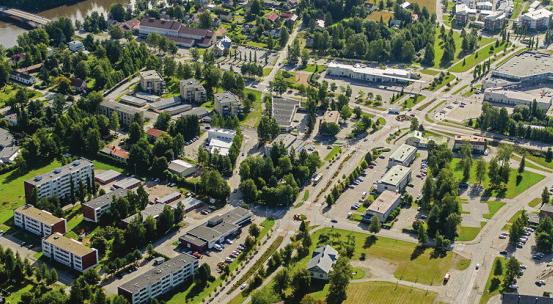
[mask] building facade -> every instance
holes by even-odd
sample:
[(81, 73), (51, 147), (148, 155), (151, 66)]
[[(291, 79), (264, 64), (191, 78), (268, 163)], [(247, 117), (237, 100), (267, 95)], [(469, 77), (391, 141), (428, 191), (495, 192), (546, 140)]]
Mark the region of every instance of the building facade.
[(142, 109), (130, 106), (124, 104), (111, 101), (104, 101), (99, 104), (98, 112), (108, 117), (111, 117), (112, 113), (115, 112), (119, 115), (120, 123), (124, 126), (130, 126), (134, 120), (134, 117), (136, 114), (143, 115), (145, 109)]
[(242, 113), (242, 104), (238, 96), (230, 92), (219, 93), (215, 94), (214, 99), (214, 108), (216, 112), (222, 116), (237, 115)]
[(365, 215), (364, 220), (370, 220), (371, 217), (375, 216), (379, 219), (380, 223), (384, 223), (387, 219), (391, 212), (399, 206), (401, 202), (401, 197), (399, 193), (386, 190), (379, 195), (373, 203), (368, 207)]
[(169, 260), (141, 275), (118, 287), (118, 294), (126, 298), (132, 304), (137, 304), (150, 303), (150, 300), (158, 297), (170, 291), (176, 287), (182, 284), (187, 280), (193, 278), (195, 272), (199, 265), (198, 259), (186, 253), (183, 253), (178, 256)]
[(82, 204), (82, 210), (84, 219), (91, 222), (98, 223), (101, 217), (106, 211), (110, 209), (112, 203), (115, 199), (123, 197), (127, 195), (128, 190), (124, 189), (116, 189), (115, 191), (105, 194), (87, 202)]
[(328, 75), (366, 81), (380, 83), (397, 83), (420, 82), (417, 80), (413, 79), (413, 75), (410, 71), (406, 70), (386, 68), (386, 69), (375, 68), (364, 66), (360, 64), (350, 65), (333, 62), (328, 63), (327, 72)]
[(206, 90), (202, 84), (197, 80), (193, 78), (189, 78), (191, 79), (181, 80), (179, 86), (181, 99), (185, 102), (199, 104), (205, 102), (207, 99), (207, 95)]
[(407, 144), (403, 144), (390, 155), (388, 163), (388, 169), (396, 165), (400, 165), (408, 167), (416, 159), (417, 148), (413, 146)]
[(142, 90), (149, 93), (157, 94), (161, 94), (164, 89), (165, 83), (163, 79), (157, 71), (153, 70), (149, 70), (145, 71), (140, 71), (140, 85)]
[(98, 253), (96, 249), (87, 247), (74, 239), (68, 238), (59, 233), (55, 233), (46, 238), (42, 239), (42, 249), (43, 255), (53, 260), (69, 267), (79, 272), (83, 272), (94, 266), (98, 263)]
[(65, 199), (73, 194), (77, 194), (81, 186), (84, 187), (90, 187), (94, 185), (94, 165), (87, 159), (81, 158), (54, 170), (52, 172), (36, 176), (32, 179), (24, 182), (24, 189), (27, 202), (31, 200), (35, 191), (37, 195), (36, 199), (47, 198), (54, 198)]
[(402, 192), (411, 180), (411, 168), (400, 165), (396, 165), (386, 172), (384, 176), (377, 183), (377, 192), (381, 193), (387, 190), (394, 192)]
[(453, 149), (455, 151), (459, 151), (464, 144), (468, 144), (471, 146), (473, 153), (475, 153), (484, 154), (487, 148), (487, 146), (485, 138), (478, 136), (473, 135), (471, 136), (456, 135), (455, 138)]
[(14, 211), (14, 225), (36, 235), (43, 236), (48, 236), (55, 232), (63, 234), (66, 233), (66, 220), (63, 218), (59, 218), (46, 211), (38, 209), (30, 205), (26, 205), (18, 208)]

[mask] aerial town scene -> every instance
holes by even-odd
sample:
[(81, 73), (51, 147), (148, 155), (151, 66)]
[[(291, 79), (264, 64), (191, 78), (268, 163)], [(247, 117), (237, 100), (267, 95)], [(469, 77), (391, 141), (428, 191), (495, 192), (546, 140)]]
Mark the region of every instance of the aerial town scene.
[(0, 0), (0, 304), (445, 304), (553, 304), (553, 2), (541, 0)]

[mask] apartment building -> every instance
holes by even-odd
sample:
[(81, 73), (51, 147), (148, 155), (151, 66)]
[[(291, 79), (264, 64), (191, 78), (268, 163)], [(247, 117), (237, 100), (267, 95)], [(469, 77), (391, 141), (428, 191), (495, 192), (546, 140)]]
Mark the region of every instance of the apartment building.
[(156, 70), (149, 70), (145, 71), (140, 71), (140, 85), (142, 90), (149, 93), (160, 94), (162, 93), (164, 88), (165, 84), (164, 80)]
[(183, 253), (176, 257), (169, 260), (141, 275), (118, 287), (118, 294), (124, 297), (132, 304), (136, 304), (149, 303), (151, 299), (158, 297), (170, 291), (192, 277), (199, 264), (197, 259), (187, 253)]
[(467, 144), (471, 146), (473, 153), (477, 153), (484, 154), (487, 148), (487, 144), (485, 138), (478, 136), (472, 135), (468, 136), (460, 135), (456, 135), (455, 138), (453, 149), (453, 151), (459, 151), (463, 145)]
[(66, 232), (66, 220), (63, 218), (58, 218), (49, 212), (35, 208), (31, 205), (25, 205), (14, 210), (14, 223), (16, 226), (21, 228), (36, 235), (43, 236), (47, 236), (57, 232), (63, 234)]
[(550, 18), (553, 14), (552, 12), (544, 8), (540, 9), (530, 10), (520, 16), (518, 21), (520, 27), (527, 28), (531, 30), (544, 30), (549, 28)]
[(177, 21), (151, 18), (143, 18), (140, 23), (139, 36), (146, 37), (150, 34), (155, 33), (166, 37), (174, 41), (177, 46), (189, 48), (194, 46), (207, 48), (212, 45), (215, 37), (214, 32), (206, 29), (192, 28), (188, 27)]
[(193, 78), (189, 78), (191, 79), (181, 80), (179, 85), (181, 99), (185, 102), (198, 104), (207, 101), (207, 95), (206, 90), (202, 84), (197, 80)]
[[(43, 198), (52, 198), (67, 199), (72, 193), (70, 192), (78, 193), (81, 184), (85, 187), (92, 186), (94, 183), (94, 164), (87, 159), (81, 158), (61, 167), (54, 169), (52, 172), (36, 176), (32, 179), (24, 182), (25, 197), (28, 203), (36, 190), (38, 199)], [(74, 186), (70, 186), (72, 182)]]
[(53, 260), (80, 272), (84, 272), (91, 267), (95, 266), (98, 262), (98, 253), (96, 249), (87, 247), (74, 239), (68, 238), (59, 233), (55, 233), (42, 240), (42, 249), (43, 255)]
[(82, 204), (82, 208), (84, 219), (91, 222), (98, 223), (101, 217), (106, 211), (110, 209), (112, 203), (115, 199), (123, 197), (127, 195), (128, 191), (127, 189), (116, 189), (115, 191), (105, 194), (87, 202)]
[(214, 108), (217, 113), (223, 116), (236, 115), (240, 114), (242, 111), (242, 104), (238, 96), (230, 92), (219, 93), (215, 94), (214, 99)]
[(130, 106), (124, 104), (111, 101), (104, 101), (99, 104), (98, 112), (110, 118), (113, 112), (118, 113), (120, 120), (121, 124), (125, 126), (129, 126), (134, 121), (134, 117), (137, 113), (142, 115), (146, 111), (143, 109)]

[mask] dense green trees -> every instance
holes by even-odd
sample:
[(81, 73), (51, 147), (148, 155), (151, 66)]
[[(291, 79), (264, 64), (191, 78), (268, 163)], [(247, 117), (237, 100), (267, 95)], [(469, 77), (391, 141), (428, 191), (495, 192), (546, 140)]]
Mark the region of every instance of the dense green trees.
[(257, 128), (257, 132), (259, 141), (263, 143), (268, 142), (274, 139), (280, 133), (280, 129), (276, 120), (276, 119), (267, 115), (262, 115), (261, 119)]
[(281, 143), (277, 143), (272, 147), (268, 156), (260, 157), (261, 156), (249, 157), (240, 164), (241, 188), (245, 192), (244, 200), (248, 203), (260, 203), (275, 206), (290, 206), (295, 200), (300, 188), (308, 181), (320, 163), (320, 159), (317, 153), (313, 153), (309, 154), (303, 149), (298, 156), (292, 149), (289, 154)]
[(536, 234), (536, 246), (539, 251), (548, 254), (553, 252), (553, 220), (549, 217), (546, 216), (541, 219), (539, 224), (535, 232)]

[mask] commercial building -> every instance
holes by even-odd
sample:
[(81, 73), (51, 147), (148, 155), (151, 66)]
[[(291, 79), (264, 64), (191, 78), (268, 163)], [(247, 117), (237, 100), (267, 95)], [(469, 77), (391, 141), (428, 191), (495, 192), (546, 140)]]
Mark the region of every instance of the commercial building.
[(208, 130), (208, 144), (207, 148), (211, 153), (215, 153), (217, 151), (219, 155), (228, 155), (229, 150), (232, 145), (233, 140), (236, 135), (236, 131), (228, 129), (223, 129), (217, 128), (219, 129), (214, 129)]
[(407, 144), (403, 144), (390, 155), (388, 163), (388, 169), (396, 165), (410, 166), (416, 157), (417, 149), (416, 147)]
[(251, 222), (252, 213), (248, 210), (240, 207), (233, 209), (222, 215), (216, 216), (205, 223), (194, 228), (189, 231), (184, 235), (179, 238), (182, 246), (188, 249), (199, 251), (204, 251), (212, 248), (217, 243), (225, 242), (224, 240), (239, 233), (242, 227)]
[(54, 198), (65, 199), (69, 197), (73, 190), (77, 194), (80, 185), (87, 187), (94, 184), (94, 165), (87, 159), (81, 158), (61, 167), (54, 169), (52, 172), (36, 176), (32, 179), (25, 181), (24, 184), (25, 196), (28, 203), (35, 190), (38, 198)]
[(115, 180), (121, 176), (123, 174), (114, 170), (107, 170), (95, 175), (95, 180), (99, 183), (103, 185), (107, 184)]
[(385, 190), (373, 201), (367, 209), (363, 220), (370, 220), (371, 217), (376, 216), (382, 224), (387, 220), (387, 219), (391, 212), (399, 206), (401, 202), (401, 197), (399, 193)]
[(473, 153), (477, 153), (484, 154), (487, 148), (487, 144), (485, 138), (478, 136), (472, 135), (468, 136), (464, 135), (456, 135), (455, 138), (453, 149), (454, 151), (458, 151), (464, 144), (468, 144), (472, 147)]
[(74, 239), (68, 238), (59, 233), (55, 233), (46, 238), (42, 239), (42, 249), (43, 255), (55, 261), (65, 265), (79, 272), (83, 272), (94, 266), (98, 263), (98, 253), (96, 249), (87, 247)]
[(181, 80), (179, 86), (181, 99), (185, 102), (199, 104), (204, 103), (207, 99), (207, 95), (205, 87), (197, 80), (193, 78), (189, 78), (191, 79)]
[(274, 97), (273, 96), (271, 106), (271, 116), (274, 117), (281, 131), (287, 132), (291, 130), (292, 128), (293, 119), (299, 107), (299, 101), (293, 99)]
[(530, 10), (520, 16), (518, 21), (520, 27), (525, 28), (532, 30), (544, 30), (549, 28), (550, 18), (553, 14), (552, 12), (544, 8), (540, 9)]
[(359, 64), (351, 65), (334, 62), (329, 62), (327, 69), (327, 74), (332, 76), (341, 77), (378, 83), (399, 83), (422, 82), (413, 78), (414, 74), (407, 70), (387, 68), (385, 69), (369, 67)]
[(186, 253), (183, 253), (176, 257), (164, 262), (160, 265), (133, 279), (118, 287), (118, 294), (124, 297), (132, 304), (137, 304), (150, 303), (150, 299), (153, 299), (170, 291), (176, 287), (182, 284), (187, 280), (193, 277), (196, 270), (199, 264), (198, 260), (194, 257)]
[(201, 47), (206, 48), (212, 45), (215, 37), (214, 33), (211, 30), (187, 27), (179, 22), (175, 21), (151, 18), (145, 18), (141, 20), (139, 31), (140, 36), (145, 37), (152, 33), (156, 33), (174, 41), (175, 41), (176, 45), (182, 47)]
[(101, 217), (106, 211), (110, 209), (111, 205), (115, 199), (123, 197), (128, 194), (128, 189), (116, 189), (114, 192), (107, 193), (89, 201), (82, 204), (82, 209), (83, 215), (85, 220), (93, 222), (98, 223)]
[(16, 226), (21, 228), (36, 235), (44, 236), (48, 236), (54, 233), (58, 232), (63, 234), (66, 233), (66, 220), (63, 218), (59, 218), (46, 211), (38, 209), (30, 205), (25, 205), (14, 210), (14, 223)]
[(230, 92), (224, 92), (222, 93), (218, 93), (214, 95), (214, 108), (217, 113), (222, 116), (237, 115), (242, 113), (242, 104), (238, 96)]
[(387, 190), (394, 192), (401, 192), (407, 185), (411, 179), (411, 168), (400, 165), (396, 165), (386, 172), (384, 176), (377, 182), (377, 192), (381, 193)]
[(307, 268), (312, 278), (322, 280), (328, 280), (330, 273), (339, 256), (338, 252), (332, 247), (328, 245), (318, 247), (314, 251), (311, 260), (307, 263)]
[[(553, 74), (553, 56), (545, 53), (531, 51), (527, 51), (514, 56), (494, 70), (493, 70), (491, 74), (493, 78), (497, 78), (505, 80), (510, 84), (531, 85), (551, 81)], [(495, 86), (493, 81), (485, 83), (485, 88)]]
[(138, 114), (143, 116), (145, 111), (144, 109), (126, 105), (124, 104), (106, 100), (106, 101), (101, 102), (98, 109), (99, 113), (111, 118), (112, 113), (115, 112), (119, 115), (120, 123), (124, 126), (130, 126), (134, 120), (134, 116)]
[(168, 166), (169, 171), (173, 172), (173, 173), (178, 175), (181, 177), (187, 177), (194, 174), (197, 170), (196, 166), (185, 161), (180, 159), (176, 159), (176, 160), (171, 161)]
[(489, 88), (484, 90), (484, 101), (487, 101), (491, 103), (496, 103), (511, 106), (525, 105), (526, 106), (531, 107), (535, 101), (538, 108), (547, 111), (551, 106), (553, 101), (553, 97), (544, 95), (531, 94), (521, 91), (498, 89)]
[(164, 89), (165, 83), (163, 79), (159, 73), (155, 70), (148, 70), (146, 71), (142, 71), (138, 74), (140, 74), (140, 85), (142, 90), (149, 93), (160, 94), (162, 93)]

